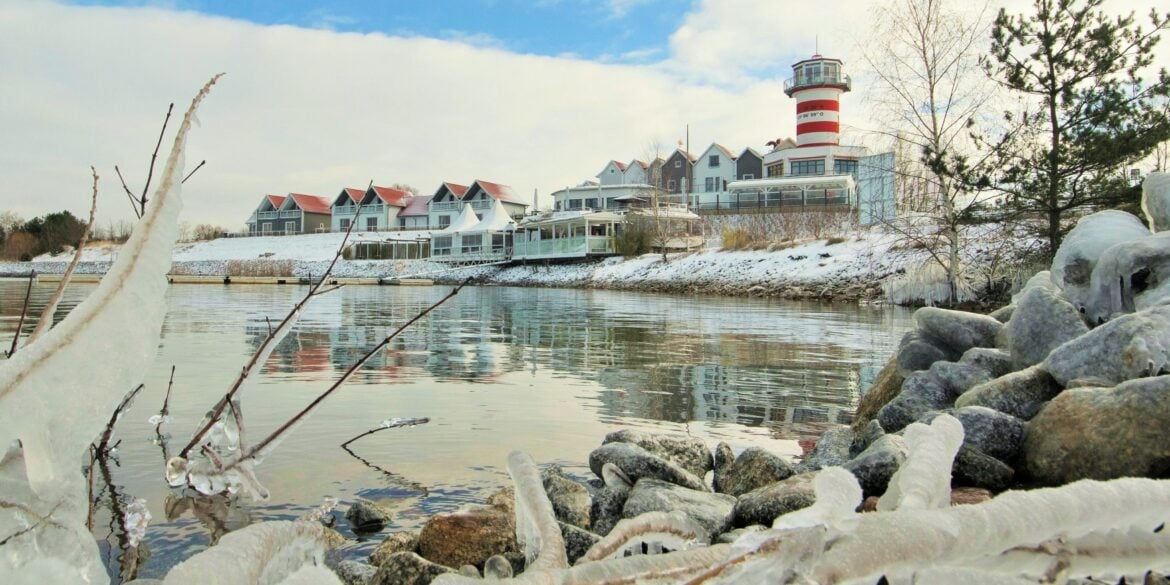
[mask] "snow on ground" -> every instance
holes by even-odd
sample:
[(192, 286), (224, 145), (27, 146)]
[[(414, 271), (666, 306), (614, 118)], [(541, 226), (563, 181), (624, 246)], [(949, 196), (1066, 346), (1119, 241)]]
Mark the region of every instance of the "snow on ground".
[[(772, 246), (770, 250), (740, 251), (709, 250), (669, 255), (665, 262), (660, 254), (569, 264), (533, 264), (505, 267), (493, 266), (455, 269), (430, 261), (370, 260), (339, 261), (333, 275), (341, 277), (424, 277), (451, 283), (473, 276), (485, 284), (532, 286), (591, 287), (681, 293), (774, 296), (794, 298), (882, 299), (882, 286), (905, 273), (912, 273), (931, 263), (927, 251), (906, 246), (895, 236), (877, 228), (855, 230), (850, 237), (836, 243), (822, 239)], [(345, 234), (329, 233), (311, 235), (229, 238), (176, 245), (173, 272), (196, 275), (219, 276), (229, 273), (228, 263), (283, 264), (297, 277), (323, 273), (335, 254)], [(964, 262), (978, 271), (995, 264), (1017, 262), (1035, 243), (1017, 238), (1006, 238), (994, 226), (972, 227), (963, 251)], [(30, 267), (45, 273), (63, 272), (71, 255), (38, 256), (32, 263), (0, 263), (0, 273), (27, 273)], [(118, 253), (118, 246), (104, 245), (86, 249), (78, 273), (102, 273)], [(350, 242), (391, 238), (413, 240), (427, 232), (369, 233), (351, 233)]]

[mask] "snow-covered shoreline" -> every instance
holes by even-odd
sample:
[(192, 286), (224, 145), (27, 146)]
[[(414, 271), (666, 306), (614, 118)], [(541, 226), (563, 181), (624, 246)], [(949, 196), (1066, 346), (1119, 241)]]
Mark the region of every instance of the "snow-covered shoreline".
[[(750, 251), (725, 251), (718, 249), (671, 255), (649, 254), (633, 258), (614, 258), (569, 264), (537, 264), (456, 268), (424, 260), (339, 260), (332, 274), (345, 278), (426, 277), (441, 283), (456, 283), (473, 276), (480, 284), (508, 286), (598, 288), (677, 294), (703, 294), (853, 301), (877, 301), (887, 298), (882, 285), (931, 263), (925, 250), (897, 246), (897, 238), (877, 230), (860, 230), (842, 241), (821, 239)], [(238, 275), (240, 270), (272, 268), (300, 277), (320, 274), (329, 266), (344, 234), (314, 234), (297, 236), (234, 238), (176, 245), (173, 255), (172, 274), (208, 276)], [(29, 270), (55, 275), (65, 271), (71, 256), (67, 253), (55, 256), (40, 256), (29, 262), (0, 262), (0, 275), (28, 274)], [(117, 244), (86, 248), (76, 272), (80, 274), (104, 274), (118, 253)], [(1003, 253), (996, 245), (975, 240), (964, 251), (966, 265), (978, 269), (1002, 260)], [(350, 241), (384, 239), (386, 234), (360, 233), (351, 235)]]

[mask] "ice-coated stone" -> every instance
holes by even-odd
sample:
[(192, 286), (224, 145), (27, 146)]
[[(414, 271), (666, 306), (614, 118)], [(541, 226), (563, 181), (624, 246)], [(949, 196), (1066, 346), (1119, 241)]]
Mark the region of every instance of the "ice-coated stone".
[(377, 571), (377, 567), (356, 561), (350, 560), (341, 560), (333, 570), (345, 585), (366, 585), (370, 583)]
[(1147, 175), (1141, 184), (1143, 193), (1141, 203), (1142, 210), (1146, 217), (1153, 232), (1160, 232), (1170, 229), (1170, 173), (1162, 172), (1155, 172)]
[(938, 341), (921, 332), (916, 330), (906, 333), (901, 340), (896, 356), (897, 372), (903, 377), (907, 377), (914, 372), (927, 369), (936, 361), (952, 359), (951, 353)]
[(1051, 282), (1060, 288), (1065, 299), (1079, 309), (1084, 307), (1088, 295), (1091, 276), (1100, 256), (1108, 249), (1117, 244), (1148, 236), (1150, 232), (1137, 217), (1124, 211), (1108, 210), (1091, 214), (1080, 219), (1075, 227), (1066, 235), (1054, 256), (1051, 268)]
[(974, 365), (988, 371), (992, 378), (1000, 377), (1014, 370), (1010, 353), (1001, 349), (983, 348), (973, 348), (963, 354), (958, 363)]
[(1156, 375), (1165, 369), (1170, 358), (1170, 306), (1162, 306), (1119, 317), (1053, 350), (1044, 362), (1044, 367), (1062, 387), (1073, 379), (1094, 377), (1109, 381), (1114, 384), (1141, 377)]
[(1050, 375), (1040, 366), (1036, 365), (995, 379), (976, 386), (956, 399), (955, 404), (957, 408), (972, 406), (983, 406), (1025, 420), (1031, 419), (1043, 406), (1049, 400), (1058, 394), (1062, 389)]
[(416, 552), (418, 544), (418, 534), (415, 532), (399, 532), (388, 535), (371, 554), (369, 558), (370, 564), (376, 567), (381, 565), (391, 555), (400, 552)]
[(562, 536), (565, 542), (567, 558), (569, 563), (573, 564), (591, 548), (595, 544), (602, 539), (600, 536), (582, 528), (563, 522), (558, 522), (562, 532)]
[(919, 329), (931, 337), (940, 341), (954, 353), (959, 355), (974, 347), (994, 347), (996, 335), (1003, 326), (1000, 322), (990, 316), (933, 307), (922, 307), (915, 312), (914, 317)]
[(624, 518), (633, 518), (648, 512), (681, 512), (704, 528), (707, 532), (705, 540), (709, 542), (712, 538), (730, 528), (736, 499), (730, 495), (688, 489), (671, 483), (653, 479), (640, 479), (634, 486), (625, 504), (622, 514)]
[(930, 371), (949, 391), (950, 396), (957, 397), (977, 385), (991, 380), (993, 375), (987, 370), (974, 364), (939, 361), (931, 366)]
[(1164, 232), (1132, 241), (1116, 244), (1103, 252), (1092, 272), (1087, 299), (1084, 304), (1086, 317), (1090, 323), (1100, 324), (1121, 313), (1130, 313), (1165, 303), (1170, 297), (1170, 232)]
[(855, 439), (850, 446), (848, 459), (855, 457), (862, 452), (872, 444), (886, 434), (884, 429), (878, 420), (870, 420), (861, 431), (855, 435)]
[(349, 507), (345, 513), (345, 517), (354, 531), (367, 532), (375, 532), (381, 530), (387, 522), (392, 521), (392, 515), (389, 511), (374, 503), (358, 500)]
[(608, 463), (602, 468), (604, 483), (602, 487), (592, 492), (591, 531), (603, 536), (607, 534), (621, 518), (621, 512), (634, 483), (612, 463)]
[(843, 465), (844, 469), (854, 474), (862, 488), (865, 495), (882, 495), (886, 490), (890, 479), (905, 460), (908, 454), (908, 449), (902, 437), (888, 433), (876, 441), (855, 458)]
[(945, 383), (941, 381), (936, 373), (928, 371), (914, 373), (906, 379), (899, 394), (879, 410), (877, 419), (886, 432), (895, 432), (917, 420), (924, 414), (930, 411), (943, 409), (950, 406), (956, 396)]
[(513, 577), (514, 573), (514, 568), (512, 562), (504, 555), (494, 555), (486, 560), (484, 564), (483, 577), (486, 579), (507, 579)]
[(1006, 464), (976, 449), (964, 445), (959, 451), (952, 466), (952, 485), (984, 488), (997, 493), (1007, 489), (1015, 475), (1014, 469)]
[(706, 490), (704, 482), (698, 477), (672, 462), (656, 455), (635, 444), (620, 442), (609, 442), (590, 453), (589, 462), (591, 470), (600, 476), (602, 467), (607, 463), (612, 463), (634, 482), (644, 477), (663, 480), (696, 490)]
[(852, 428), (845, 426), (829, 429), (823, 433), (808, 456), (796, 466), (796, 473), (802, 473), (819, 470), (826, 467), (842, 465), (851, 458), (850, 450), (855, 438)]
[(764, 531), (768, 529), (768, 527), (757, 524), (732, 530), (724, 533), (717, 537), (715, 543), (721, 543), (730, 544), (743, 535), (753, 533)]
[(1031, 478), (1043, 484), (1060, 485), (1081, 479), (1111, 479), (1119, 477), (1166, 477), (1170, 470), (1170, 441), (1166, 435), (1170, 425), (1170, 375), (1124, 382), (1112, 388), (1083, 388), (1067, 389), (1049, 403), (1029, 424), (1023, 451), (1025, 469)]
[(903, 439), (909, 452), (906, 459), (890, 479), (888, 489), (880, 496), (878, 511), (940, 509), (949, 505), (951, 481), (951, 468), (956, 455), (962, 445), (964, 432), (961, 423), (952, 416), (942, 415), (933, 419), (930, 424), (914, 423), (905, 428)]
[(702, 439), (683, 435), (655, 434), (629, 429), (607, 433), (603, 443), (622, 442), (635, 444), (652, 453), (676, 464), (696, 476), (701, 478), (713, 468), (712, 453)]
[[(1014, 461), (1021, 448), (1025, 433), (1025, 422), (1019, 418), (981, 406), (969, 406), (946, 411), (961, 422), (964, 428), (964, 445), (973, 448), (1002, 461)], [(928, 422), (942, 412), (933, 412), (923, 417), (922, 422)]]
[[(437, 514), (428, 519), (419, 534), (418, 552), (427, 560), (449, 567), (457, 567), (467, 564), (480, 566), (492, 555), (518, 550), (515, 534), (515, 516), (495, 507), (469, 507), (453, 513)], [(395, 558), (404, 553), (397, 553), (389, 558)]]
[[(1056, 291), (1060, 288), (1053, 282), (1051, 272), (1046, 270), (1037, 272), (1023, 285), (1019, 291), (1012, 295), (1010, 307), (1015, 307), (1019, 299), (1027, 292), (1034, 289), (1039, 288)], [(993, 315), (989, 315), (1006, 324), (1008, 319), (1001, 319)]]
[(724, 494), (738, 496), (768, 484), (788, 478), (794, 473), (793, 466), (782, 458), (759, 447), (748, 447), (730, 464), (719, 474), (716, 490)]
[(1058, 346), (1089, 331), (1076, 307), (1061, 298), (1050, 289), (1038, 287), (1025, 292), (1021, 297), (1012, 318), (1008, 323), (1008, 346), (1015, 368), (1020, 369), (1040, 363)]
[(553, 507), (554, 512), (558, 520), (586, 529), (590, 527), (590, 518), (592, 502), (589, 492), (584, 486), (564, 476), (560, 466), (552, 465), (542, 471), (542, 481), (546, 492)]
[(817, 473), (806, 473), (793, 476), (785, 480), (755, 490), (739, 497), (735, 502), (733, 524), (738, 527), (745, 527), (758, 524), (770, 527), (776, 517), (812, 505), (815, 501), (814, 479)]
[(400, 552), (392, 555), (380, 566), (370, 581), (370, 585), (427, 585), (440, 575), (457, 572), (453, 569), (430, 561), (414, 553), (408, 552)]

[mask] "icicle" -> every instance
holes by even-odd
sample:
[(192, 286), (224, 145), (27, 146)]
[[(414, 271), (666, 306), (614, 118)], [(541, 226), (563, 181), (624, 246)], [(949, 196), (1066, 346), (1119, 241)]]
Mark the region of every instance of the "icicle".
[(537, 466), (527, 454), (520, 451), (514, 451), (508, 455), (507, 466), (515, 486), (515, 505), (517, 540), (524, 548), (528, 570), (558, 569), (568, 566), (563, 537), (556, 521), (552, 506), (545, 491)]
[(706, 544), (705, 540), (707, 531), (679, 510), (673, 512), (648, 512), (633, 518), (620, 520), (605, 537), (591, 547), (577, 562), (578, 564), (622, 556), (624, 552), (635, 549), (640, 551), (643, 544), (660, 549), (664, 546), (672, 551), (688, 549), (697, 544)]
[(879, 500), (877, 510), (882, 511), (893, 510), (938, 509), (948, 507), (950, 502), (951, 467), (963, 441), (964, 431), (962, 424), (953, 416), (944, 414), (935, 418), (929, 426), (921, 423), (913, 423), (905, 428), (904, 437), (910, 452), (907, 459), (892, 476), (887, 491)]

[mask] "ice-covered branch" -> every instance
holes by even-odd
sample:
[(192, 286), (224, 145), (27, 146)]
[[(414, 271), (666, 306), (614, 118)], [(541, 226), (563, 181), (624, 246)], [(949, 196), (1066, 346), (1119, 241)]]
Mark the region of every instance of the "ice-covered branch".
[(507, 457), (507, 466), (514, 483), (515, 495), (516, 536), (524, 551), (527, 562), (527, 569), (531, 571), (562, 569), (568, 566), (564, 540), (535, 463), (530, 456), (521, 451), (513, 451)]

